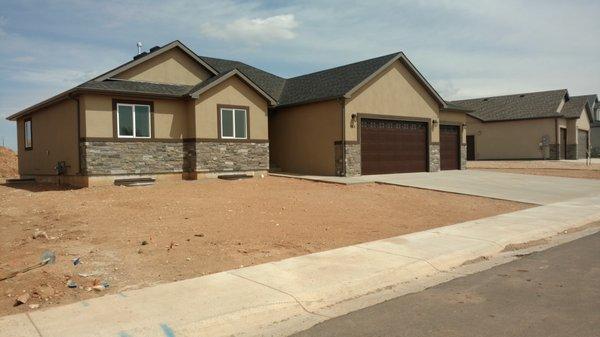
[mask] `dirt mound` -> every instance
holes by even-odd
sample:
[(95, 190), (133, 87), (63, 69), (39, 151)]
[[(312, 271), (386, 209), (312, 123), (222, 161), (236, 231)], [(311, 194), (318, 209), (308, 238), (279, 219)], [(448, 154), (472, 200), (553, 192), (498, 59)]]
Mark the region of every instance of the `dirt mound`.
[(0, 178), (13, 178), (18, 176), (18, 162), (16, 153), (9, 149), (5, 147), (0, 147)]

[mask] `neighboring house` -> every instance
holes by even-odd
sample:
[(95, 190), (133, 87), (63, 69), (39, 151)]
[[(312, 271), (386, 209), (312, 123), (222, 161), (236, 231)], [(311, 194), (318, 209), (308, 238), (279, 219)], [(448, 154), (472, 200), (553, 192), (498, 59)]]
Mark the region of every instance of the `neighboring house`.
[(587, 98), (592, 117), (591, 124), (590, 134), (591, 150), (591, 155), (594, 157), (600, 157), (600, 102), (597, 95), (586, 95), (585, 97)]
[(589, 147), (591, 111), (586, 96), (570, 97), (566, 89), (454, 101), (452, 103), (472, 110), (467, 117), (467, 151), (468, 160), (503, 160), (526, 159), (568, 159), (585, 158)]
[(465, 168), (465, 110), (444, 101), (401, 52), (307, 75), (286, 79), (236, 61), (198, 56), (178, 40), (161, 47), (155, 47), (114, 69), (78, 86), (8, 117), (18, 124), (19, 175), (43, 181), (57, 181), (82, 186), (112, 182), (117, 178), (148, 176), (165, 179), (171, 177), (187, 179), (235, 172), (258, 173), (274, 169), (288, 172), (331, 175), (351, 175), (379, 173), (425, 171)]

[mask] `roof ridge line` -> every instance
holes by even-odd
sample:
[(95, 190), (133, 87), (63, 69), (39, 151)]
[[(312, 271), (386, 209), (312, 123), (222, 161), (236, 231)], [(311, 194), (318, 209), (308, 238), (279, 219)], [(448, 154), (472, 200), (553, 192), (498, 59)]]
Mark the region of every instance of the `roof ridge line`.
[(349, 66), (368, 61), (381, 58), (388, 57), (392, 56), (392, 55), (396, 56), (402, 54), (401, 50), (400, 52), (397, 52), (389, 54), (379, 56), (349, 63), (338, 66), (333, 67), (320, 70), (309, 73), (304, 74), (293, 77), (287, 78), (288, 80), (295, 79), (302, 77), (316, 74), (344, 67)]
[(449, 101), (452, 102), (456, 102), (474, 100), (505, 97), (522, 95), (535, 94), (553, 92), (563, 91), (568, 92), (568, 89), (563, 88), (563, 89), (546, 90), (530, 92), (525, 92), (510, 94), (501, 95), (493, 96), (484, 96), (472, 98), (455, 100)]

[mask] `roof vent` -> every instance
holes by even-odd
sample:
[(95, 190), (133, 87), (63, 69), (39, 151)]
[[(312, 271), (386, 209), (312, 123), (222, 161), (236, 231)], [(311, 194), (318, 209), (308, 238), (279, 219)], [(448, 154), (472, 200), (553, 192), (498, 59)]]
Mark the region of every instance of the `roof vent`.
[(139, 54), (134, 56), (133, 59), (136, 60), (147, 55), (149, 53), (147, 52), (143, 52)]
[(526, 94), (522, 94), (518, 96), (521, 97), (521, 98), (526, 96), (524, 95)]
[(488, 98), (484, 98), (483, 101), (488, 101), (489, 99)]
[(161, 48), (159, 46), (155, 46), (149, 49), (150, 54), (151, 53)]

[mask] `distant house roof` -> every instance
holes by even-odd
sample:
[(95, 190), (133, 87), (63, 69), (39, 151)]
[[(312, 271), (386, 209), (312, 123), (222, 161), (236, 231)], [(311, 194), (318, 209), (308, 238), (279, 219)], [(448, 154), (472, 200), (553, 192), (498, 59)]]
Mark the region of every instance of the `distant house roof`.
[[(402, 52), (395, 53), (288, 79), (283, 78), (241, 62), (197, 55), (178, 40), (160, 47), (156, 47), (135, 57), (130, 61), (78, 86), (12, 115), (7, 118), (13, 120), (32, 111), (80, 92), (90, 91), (97, 92), (110, 92), (128, 94), (153, 95), (175, 97), (194, 97), (216, 83), (233, 74), (240, 77), (269, 100), (274, 108), (339, 98), (348, 98), (395, 61), (401, 61), (443, 109), (448, 109), (448, 105), (420, 73)], [(153, 83), (118, 79), (114, 78), (118, 74), (152, 58), (174, 48), (180, 49), (213, 74), (209, 79), (194, 86)], [(466, 110), (453, 104), (454, 110)]]
[(517, 120), (559, 117), (574, 118), (571, 112), (568, 117), (563, 114), (564, 107), (559, 111), (560, 104), (563, 99), (568, 97), (568, 93), (566, 89), (508, 95), (453, 101), (451, 103), (473, 110), (468, 115), (485, 122)]

